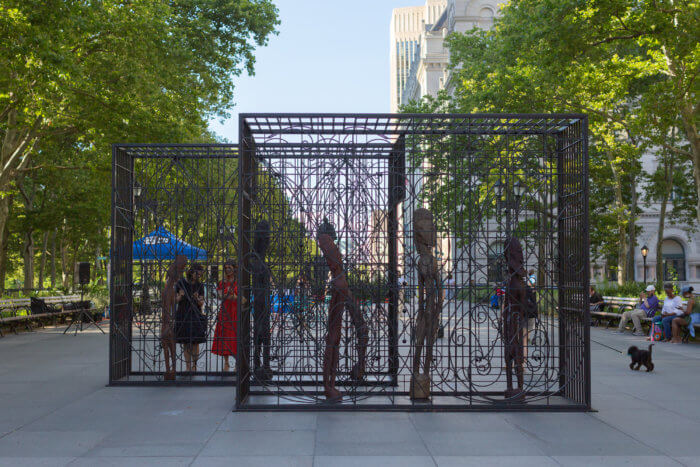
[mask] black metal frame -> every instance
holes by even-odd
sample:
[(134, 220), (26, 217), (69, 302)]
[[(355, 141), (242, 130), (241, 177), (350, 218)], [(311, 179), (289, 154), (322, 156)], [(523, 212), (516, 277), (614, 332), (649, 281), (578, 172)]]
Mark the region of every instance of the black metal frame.
[[(352, 286), (370, 329), (368, 377), (361, 383), (344, 381), (357, 353), (351, 326), (345, 328), (338, 386), (345, 392), (344, 403), (330, 404), (324, 401), (320, 370), (325, 336), (325, 306), (322, 299), (278, 316), (272, 338), (276, 361), (271, 382), (251, 376), (251, 337), (240, 338), (236, 400), (237, 410), (591, 410), (588, 287), (588, 178), (587, 117), (579, 114), (528, 115), (515, 114), (241, 114), (239, 125), (239, 256), (242, 267), (239, 282), (239, 336), (251, 336), (251, 272), (249, 268), (254, 224), (267, 219), (281, 248), (266, 260), (280, 283), (309, 269), (316, 231), (325, 216), (335, 225), (349, 278), (359, 277)], [(535, 284), (540, 312), (527, 334), (531, 341), (527, 363), (530, 374), (523, 401), (504, 400), (500, 310), (490, 310), (485, 302), (495, 285), (488, 283), (489, 249), (512, 233), (522, 241), (527, 266), (538, 269)], [(446, 338), (437, 341), (431, 400), (427, 404), (410, 401), (407, 390), (416, 306), (411, 296), (417, 282), (412, 241), (411, 212), (422, 205), (431, 208), (438, 224), (437, 254), (443, 276), (453, 272), (457, 285), (446, 301), (442, 319)], [(385, 288), (363, 278), (363, 273), (382, 278)], [(276, 197), (260, 191), (261, 183), (283, 194)], [(408, 287), (399, 289), (398, 275), (407, 279)], [(292, 221), (305, 227), (291, 232), (288, 227)], [(297, 298), (313, 292), (301, 288)], [(312, 324), (299, 331), (299, 321)], [(524, 183), (526, 192), (519, 194), (518, 185)]]
[[(240, 116), (240, 145), (113, 145), (113, 199), (110, 295), (110, 385), (236, 385), (237, 410), (531, 410), (574, 411), (591, 409), (588, 289), (588, 161), (586, 116), (576, 114), (536, 115), (502, 114), (447, 115), (415, 114), (246, 114)], [(207, 295), (208, 341), (200, 350), (207, 364), (193, 375), (179, 370), (176, 381), (163, 381), (163, 363), (158, 334), (158, 288), (151, 288), (155, 318), (149, 322), (134, 301), (140, 270), (132, 259), (132, 241), (163, 224), (176, 236), (208, 251), (206, 265), (222, 269), (222, 262), (236, 252), (240, 267), (237, 375), (223, 372), (208, 352), (219, 303)], [(317, 282), (301, 286), (289, 309), (278, 308), (271, 313), (274, 361), (272, 382), (263, 382), (251, 377), (251, 275), (248, 267), (254, 224), (262, 218), (271, 222), (273, 247), (266, 260), (273, 274), (273, 295), (282, 297), (300, 275), (323, 277), (325, 262), (315, 247), (315, 233), (324, 216), (336, 226), (349, 280), (370, 329), (367, 376), (363, 383), (347, 381), (347, 371), (357, 356), (352, 327), (345, 322), (338, 383), (346, 398), (339, 404), (325, 403), (320, 372), (325, 335), (326, 308)], [(528, 335), (532, 338), (524, 401), (503, 399), (502, 345), (499, 327), (500, 310), (490, 310), (486, 301), (495, 284), (489, 282), (489, 269), (504, 268), (503, 261), (488, 254), (510, 233), (522, 240), (527, 266), (537, 269), (536, 289), (540, 313)], [(457, 287), (447, 292), (442, 319), (446, 337), (437, 340), (431, 402), (412, 402), (407, 395), (416, 311), (416, 277), (411, 212), (424, 205), (434, 212), (439, 234), (435, 250), (443, 277), (453, 272)], [(146, 283), (162, 282), (169, 260), (150, 264)], [(144, 193), (137, 202), (133, 193), (137, 186)], [(525, 193), (517, 193), (518, 182), (525, 184)], [(407, 286), (399, 288), (399, 276), (407, 280)]]
[[(231, 230), (237, 220), (237, 146), (229, 144), (114, 144), (113, 152), (112, 234), (110, 292), (110, 385), (234, 385), (234, 371), (223, 372), (222, 361), (209, 352), (218, 317), (219, 303), (212, 292), (223, 269), (223, 262), (236, 254), (236, 237)], [(163, 227), (180, 239), (207, 251), (207, 261), (200, 261), (205, 267), (206, 304), (203, 311), (207, 317), (207, 342), (201, 345), (198, 371), (187, 372), (182, 369), (182, 353), (179, 344), (177, 377), (175, 381), (165, 381), (163, 353), (160, 345), (161, 319), (161, 293), (166, 271), (172, 260), (166, 257), (139, 263), (132, 258), (132, 242), (152, 232), (159, 227)], [(137, 306), (136, 294), (144, 291), (147, 299)], [(136, 278), (147, 286), (136, 287)]]

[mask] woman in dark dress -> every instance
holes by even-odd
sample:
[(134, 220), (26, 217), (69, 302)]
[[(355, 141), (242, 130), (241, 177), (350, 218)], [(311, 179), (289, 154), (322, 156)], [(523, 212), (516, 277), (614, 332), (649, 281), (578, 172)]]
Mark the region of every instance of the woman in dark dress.
[(187, 272), (186, 277), (179, 280), (175, 287), (177, 304), (175, 326), (176, 342), (183, 346), (187, 372), (196, 371), (197, 361), (199, 354), (199, 344), (206, 342), (207, 322), (206, 317), (202, 311), (204, 303), (204, 287), (200, 280), (204, 270), (200, 264), (194, 263)]
[(224, 362), (223, 371), (227, 372), (230, 371), (229, 356), (235, 357), (237, 353), (237, 285), (236, 279), (237, 267), (235, 261), (229, 260), (224, 265), (224, 279), (217, 285), (217, 292), (222, 301), (218, 316), (212, 348), (212, 353), (224, 357)]

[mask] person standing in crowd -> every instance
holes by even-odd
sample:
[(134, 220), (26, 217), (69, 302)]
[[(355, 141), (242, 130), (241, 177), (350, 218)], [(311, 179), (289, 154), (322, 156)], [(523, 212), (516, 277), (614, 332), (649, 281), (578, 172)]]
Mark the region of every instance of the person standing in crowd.
[(406, 312), (406, 303), (409, 297), (410, 291), (408, 287), (408, 282), (405, 274), (398, 278), (397, 283), (399, 291), (398, 290), (399, 304), (399, 312)]
[(646, 289), (645, 293), (640, 294), (640, 300), (635, 309), (623, 312), (621, 316), (617, 332), (624, 333), (626, 325), (631, 318), (634, 325), (634, 336), (644, 336), (641, 319), (646, 317), (651, 318), (655, 316), (658, 306), (658, 297), (655, 296), (655, 287), (652, 285), (648, 285)]
[(233, 260), (227, 260), (224, 265), (224, 278), (218, 285), (216, 290), (218, 295), (221, 299), (221, 305), (219, 310), (212, 348), (211, 352), (224, 358), (223, 372), (230, 372), (229, 357), (232, 356), (236, 359), (237, 351), (237, 265)]
[(188, 372), (196, 371), (199, 354), (199, 344), (206, 342), (207, 326), (206, 317), (202, 311), (204, 304), (204, 287), (201, 281), (203, 270), (202, 264), (193, 263), (186, 273), (186, 278), (181, 278), (176, 285), (176, 298), (177, 302), (175, 335), (177, 343), (183, 345), (183, 351)]
[(682, 315), (677, 317), (672, 320), (672, 338), (671, 342), (675, 344), (679, 344), (682, 342), (681, 335), (681, 328), (685, 326), (689, 326), (689, 331), (692, 330), (692, 334), (694, 337), (694, 325), (693, 321), (695, 316), (700, 317), (700, 302), (696, 301), (693, 294), (694, 288), (691, 286), (684, 286), (681, 290), (681, 295), (688, 301)]
[(672, 322), (676, 317), (683, 316), (684, 312), (682, 306), (682, 301), (681, 297), (675, 294), (673, 284), (669, 283), (664, 284), (664, 289), (666, 296), (661, 313), (661, 321), (664, 333), (664, 338), (666, 342), (670, 342), (672, 335)]
[(530, 287), (534, 287), (536, 284), (537, 277), (534, 269), (530, 269), (528, 273), (528, 284)]
[(447, 301), (448, 300), (452, 300), (455, 296), (455, 291), (456, 283), (451, 273), (449, 273), (445, 282), (446, 294)]

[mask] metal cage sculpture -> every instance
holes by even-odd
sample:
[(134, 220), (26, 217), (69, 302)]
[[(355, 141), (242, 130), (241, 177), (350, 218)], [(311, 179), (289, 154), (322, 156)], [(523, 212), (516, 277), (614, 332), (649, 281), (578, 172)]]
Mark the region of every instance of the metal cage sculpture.
[[(224, 144), (178, 145), (113, 145), (113, 197), (110, 296), (110, 384), (234, 384), (234, 370), (224, 371), (223, 360), (211, 353), (213, 336), (220, 317), (220, 303), (215, 292), (226, 260), (236, 256), (237, 246), (236, 226), (238, 216), (237, 187), (237, 146)], [(189, 371), (183, 366), (182, 347), (177, 345), (174, 381), (167, 381), (163, 337), (165, 323), (162, 303), (167, 271), (177, 255), (184, 255), (190, 264), (196, 262), (203, 266), (205, 301), (202, 312), (206, 320), (206, 342), (199, 346), (197, 366)]]
[[(236, 407), (240, 410), (490, 410), (586, 410), (591, 408), (588, 289), (588, 180), (587, 121), (584, 115), (315, 114), (246, 114), (240, 116), (238, 207), (239, 309)], [(428, 220), (419, 258), (413, 212)], [(425, 385), (419, 392), (414, 386), (414, 363), (425, 362), (427, 375), (415, 379)], [(428, 299), (439, 304), (434, 326), (423, 317)], [(337, 313), (335, 296), (341, 293), (345, 312)], [(257, 247), (266, 234), (271, 241), (268, 249)], [(425, 356), (416, 355), (417, 334)], [(341, 331), (338, 346), (328, 335)], [(269, 362), (258, 357), (269, 351)]]

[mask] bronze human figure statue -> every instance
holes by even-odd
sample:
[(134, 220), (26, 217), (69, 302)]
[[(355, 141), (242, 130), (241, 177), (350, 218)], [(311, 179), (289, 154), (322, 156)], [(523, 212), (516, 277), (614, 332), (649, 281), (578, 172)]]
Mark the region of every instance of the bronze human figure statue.
[(317, 234), (318, 244), (328, 265), (332, 277), (330, 285), (331, 291), (331, 298), (328, 313), (328, 328), (323, 365), (323, 375), (324, 391), (326, 398), (329, 402), (336, 402), (342, 400), (342, 394), (336, 389), (335, 384), (339, 361), (339, 350), (342, 327), (343, 312), (347, 308), (356, 333), (358, 359), (351, 371), (351, 380), (360, 381), (364, 377), (368, 331), (365, 321), (349, 288), (345, 272), (342, 267), (342, 255), (334, 241), (336, 237), (334, 227), (324, 218), (324, 222), (320, 227)]
[(166, 367), (166, 371), (164, 375), (164, 380), (175, 381), (176, 373), (176, 362), (175, 319), (175, 311), (177, 304), (175, 286), (186, 268), (187, 264), (187, 258), (183, 255), (178, 255), (169, 267), (166, 273), (166, 281), (162, 296), (162, 309), (160, 342), (163, 349)]
[(256, 225), (254, 233), (254, 253), (251, 262), (254, 324), (254, 374), (259, 381), (268, 381), (272, 376), (270, 365), (270, 346), (271, 342), (270, 325), (270, 271), (264, 259), (270, 243), (270, 230), (269, 223), (265, 220), (261, 220)]
[[(515, 400), (523, 397), (523, 326), (525, 318), (526, 292), (524, 261), (521, 243), (515, 238), (511, 237), (505, 240), (504, 251), (508, 274), (502, 317), (502, 334), (506, 372), (507, 388), (505, 392), (505, 399)], [(513, 389), (513, 370), (515, 370), (517, 381), (517, 387)]]
[[(430, 376), (433, 353), (433, 346), (437, 335), (439, 319), (442, 307), (442, 301), (441, 284), (437, 262), (433, 254), (432, 249), (436, 242), (437, 233), (432, 214), (428, 209), (420, 208), (414, 211), (413, 218), (414, 242), (419, 255), (417, 267), (418, 271), (419, 301), (415, 329), (415, 348), (409, 394), (412, 399), (426, 399), (430, 397)], [(421, 357), (425, 346), (425, 356), (422, 362), (424, 370), (421, 374)]]

